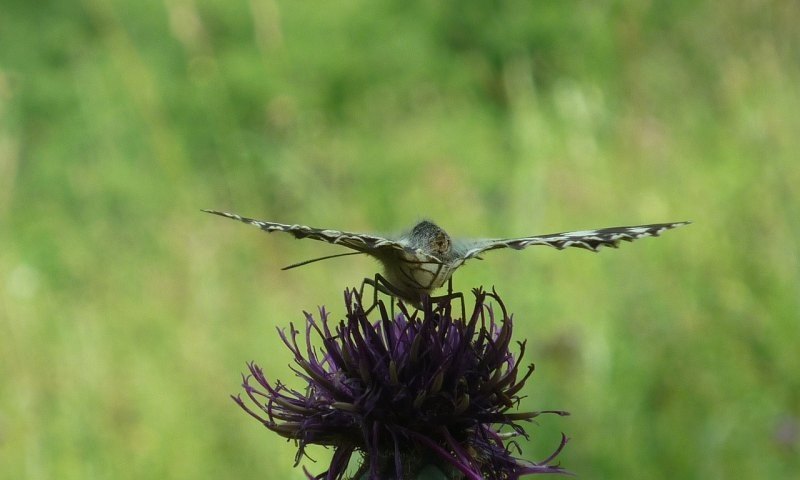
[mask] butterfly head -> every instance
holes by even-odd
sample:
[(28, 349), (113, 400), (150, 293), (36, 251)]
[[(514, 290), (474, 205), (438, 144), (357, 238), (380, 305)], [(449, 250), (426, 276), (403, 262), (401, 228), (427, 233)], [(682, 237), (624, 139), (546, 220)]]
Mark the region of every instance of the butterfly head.
[(441, 258), (446, 256), (450, 253), (452, 244), (450, 237), (445, 231), (432, 222), (427, 220), (423, 220), (414, 226), (410, 233), (409, 238), (410, 242), (417, 248)]

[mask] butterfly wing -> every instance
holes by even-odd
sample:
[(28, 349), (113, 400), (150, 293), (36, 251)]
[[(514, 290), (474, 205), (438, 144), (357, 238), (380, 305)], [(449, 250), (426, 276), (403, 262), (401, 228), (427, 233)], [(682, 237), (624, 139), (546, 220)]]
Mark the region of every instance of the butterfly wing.
[(308, 238), (342, 246), (378, 257), (385, 255), (396, 256), (402, 254), (420, 256), (438, 261), (435, 257), (431, 257), (422, 252), (409, 247), (401, 240), (394, 240), (375, 235), (348, 232), (328, 229), (319, 229), (297, 224), (293, 225), (256, 220), (231, 213), (211, 210), (202, 210), (205, 212), (240, 221), (257, 227), (264, 231), (271, 233), (276, 231), (289, 233), (298, 239)]
[(667, 223), (635, 226), (613, 227), (595, 230), (567, 232), (510, 239), (495, 239), (475, 241), (467, 246), (462, 254), (464, 259), (474, 258), (485, 251), (502, 248), (511, 248), (519, 250), (534, 245), (545, 245), (560, 249), (571, 247), (582, 248), (596, 252), (603, 246), (617, 248), (620, 241), (631, 241), (645, 237), (658, 236), (664, 231), (686, 225), (691, 222)]

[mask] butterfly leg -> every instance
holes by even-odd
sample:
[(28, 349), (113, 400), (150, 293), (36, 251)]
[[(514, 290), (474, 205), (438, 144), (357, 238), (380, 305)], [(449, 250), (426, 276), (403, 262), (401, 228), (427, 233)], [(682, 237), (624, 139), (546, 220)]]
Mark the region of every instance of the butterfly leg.
[(440, 296), (430, 298), (430, 302), (452, 302), (452, 300), (457, 299), (459, 300), (461, 306), (462, 316), (462, 320), (466, 320), (465, 308), (465, 304), (464, 297), (462, 292), (457, 292), (453, 293), (451, 289), (448, 294)]
[(365, 310), (365, 314), (370, 313), (378, 304), (378, 292), (382, 293), (390, 297), (390, 309), (392, 318), (394, 318), (394, 305), (395, 297), (399, 297), (399, 293), (395, 287), (390, 283), (381, 274), (375, 274), (374, 278), (365, 278), (362, 283), (360, 291), (362, 296), (365, 285), (370, 285), (373, 289), (373, 303), (369, 308)]
[(448, 294), (436, 297), (431, 297), (430, 301), (451, 301), (455, 299), (459, 299), (461, 306), (462, 316), (462, 320), (466, 320), (465, 305), (463, 294), (462, 292), (453, 293), (452, 278), (451, 276), (448, 280)]
[(454, 298), (460, 298), (462, 314), (461, 320), (466, 321), (465, 307), (463, 294), (460, 292), (455, 295), (453, 294), (452, 275), (448, 279), (448, 295), (451, 299)]
[[(359, 300), (361, 303), (361, 308), (367, 313), (371, 312), (372, 310), (377, 304), (378, 298), (377, 300), (378, 289), (376, 285), (377, 283), (377, 274), (375, 278), (376, 279), (364, 278), (359, 289)], [(365, 309), (363, 301), (364, 297), (364, 291), (367, 284), (373, 288), (373, 301), (371, 305), (368, 309)]]

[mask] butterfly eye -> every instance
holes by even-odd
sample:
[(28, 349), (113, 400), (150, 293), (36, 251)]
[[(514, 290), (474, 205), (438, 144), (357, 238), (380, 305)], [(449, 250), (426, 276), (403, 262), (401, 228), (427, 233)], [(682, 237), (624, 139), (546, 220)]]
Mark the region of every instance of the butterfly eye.
[(451, 242), (449, 236), (443, 231), (439, 231), (433, 240), (431, 246), (433, 251), (438, 254), (444, 254), (449, 251), (451, 246)]

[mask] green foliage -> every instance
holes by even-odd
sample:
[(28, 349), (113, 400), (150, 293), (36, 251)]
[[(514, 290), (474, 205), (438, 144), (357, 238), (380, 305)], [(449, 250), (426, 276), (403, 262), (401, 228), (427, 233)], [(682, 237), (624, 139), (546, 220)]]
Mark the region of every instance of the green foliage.
[(355, 256), (281, 273), (283, 264), (339, 251), (334, 247), (273, 236), (202, 214), (200, 208), (226, 209), (264, 219), (364, 231), (394, 231), (428, 215), (457, 236), (508, 236), (615, 225), (691, 219), (692, 226), (599, 255), (568, 251), (493, 252), (457, 272), (456, 287), (496, 286), (515, 315), (517, 335), (529, 338), (528, 359), (537, 362), (537, 373), (528, 385), (527, 409), (568, 409), (572, 417), (542, 420), (523, 452), (538, 460), (564, 430), (572, 439), (560, 460), (585, 478), (793, 478), (800, 468), (800, 376), (797, 372), (800, 299), (800, 203), (797, 199), (800, 116), (800, 12), (795, 1), (719, 2), (439, 2), (345, 1), (330, 5), (318, 2), (181, 0), (27, 2), (8, 0), (0, 19), (0, 376), (0, 478), (304, 478), (293, 466), (293, 448), (243, 416), (226, 395), (240, 391), (238, 377), (248, 360), (258, 360), (272, 377), (292, 381), (275, 330), (319, 304), (341, 305), (341, 290), (374, 270), (374, 263)]

